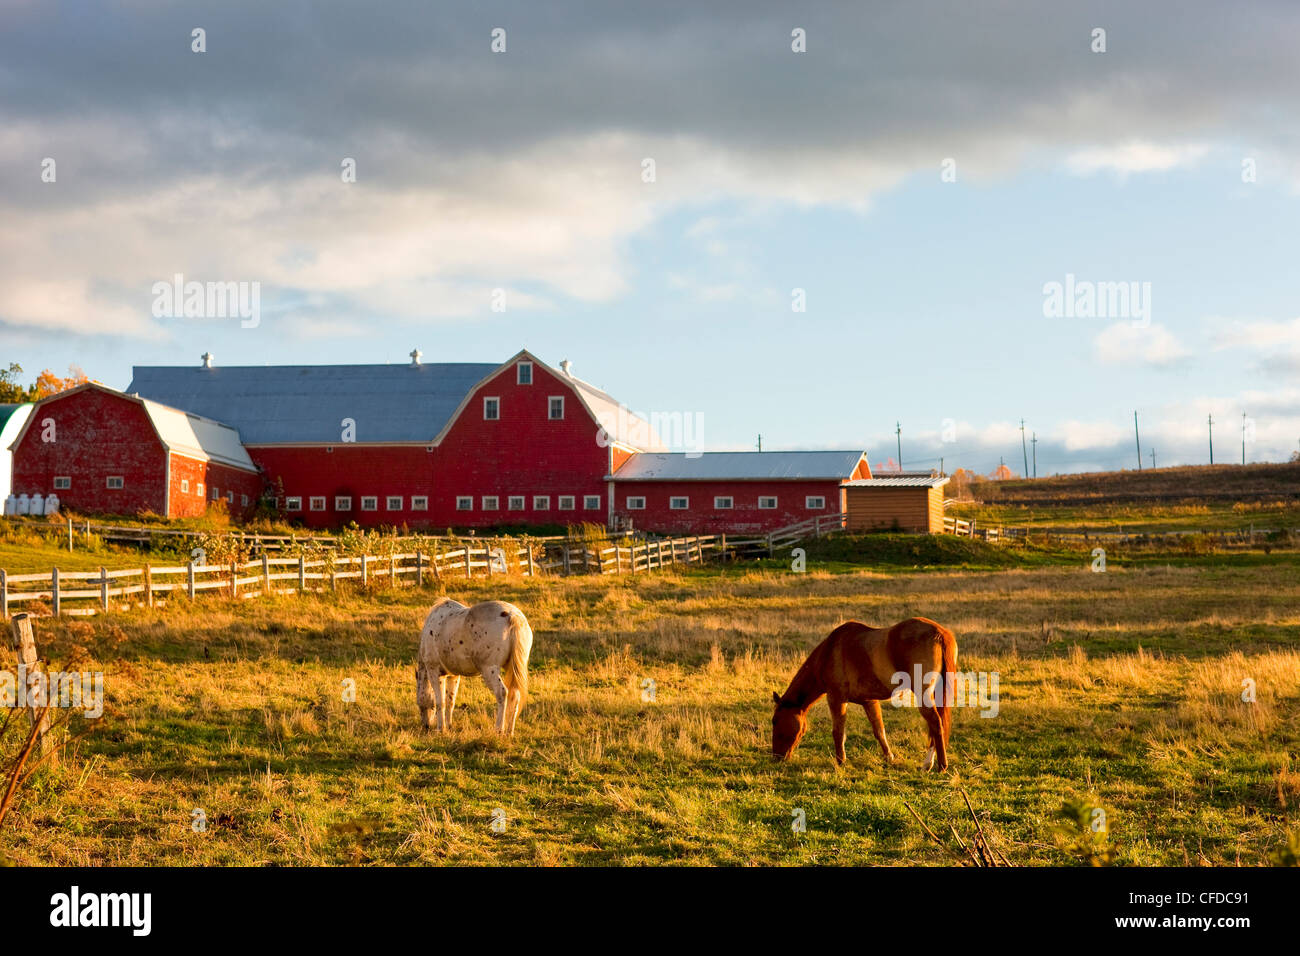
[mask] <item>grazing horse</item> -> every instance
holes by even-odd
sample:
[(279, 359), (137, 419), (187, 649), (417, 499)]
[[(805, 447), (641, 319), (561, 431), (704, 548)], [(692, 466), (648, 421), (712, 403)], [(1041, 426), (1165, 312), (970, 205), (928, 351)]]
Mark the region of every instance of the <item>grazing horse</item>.
[(443, 596), (432, 608), (423, 624), (416, 670), (417, 702), (424, 727), (430, 730), (434, 725), (434, 713), (438, 731), (448, 730), (461, 677), (480, 674), (497, 701), (495, 724), (498, 732), (511, 735), (527, 689), (527, 668), (533, 635), (524, 614), (514, 605), (499, 601), (488, 601), (469, 607)]
[[(826, 695), (832, 716), (835, 759), (841, 766), (845, 760), (845, 742), (848, 704), (856, 703), (864, 706), (887, 764), (895, 759), (886, 739), (880, 702), (889, 699), (900, 687), (894, 675), (905, 674), (929, 730), (930, 745), (925, 769), (946, 769), (951, 699), (944, 686), (952, 687), (957, 663), (957, 644), (953, 632), (926, 618), (909, 618), (889, 628), (874, 628), (853, 620), (840, 625), (810, 653), (784, 694), (773, 693), (774, 702), (772, 750), (776, 759), (788, 759), (808, 728), (807, 712), (821, 697)], [(920, 675), (922, 687), (911, 686)]]

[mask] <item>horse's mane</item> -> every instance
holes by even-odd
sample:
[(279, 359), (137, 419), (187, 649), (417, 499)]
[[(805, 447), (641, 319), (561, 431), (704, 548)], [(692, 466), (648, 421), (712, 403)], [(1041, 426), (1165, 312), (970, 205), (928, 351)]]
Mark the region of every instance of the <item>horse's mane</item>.
[(835, 631), (815, 647), (797, 671), (785, 692), (781, 697), (778, 706), (791, 707), (804, 710), (820, 696), (816, 689), (816, 679), (822, 659), (827, 652)]

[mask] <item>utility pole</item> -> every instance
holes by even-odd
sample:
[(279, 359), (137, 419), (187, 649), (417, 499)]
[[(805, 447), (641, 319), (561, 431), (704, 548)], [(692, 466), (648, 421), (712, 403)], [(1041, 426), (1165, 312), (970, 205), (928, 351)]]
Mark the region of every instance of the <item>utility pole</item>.
[(1029, 474), (1029, 466), (1025, 435), (1025, 423), (1023, 417), (1020, 421), (1020, 429), (1022, 437), (1022, 454), (1024, 461), (1024, 473), (1027, 478)]
[(898, 468), (901, 473), (902, 469), (901, 442), (901, 422), (896, 422), (897, 452), (898, 456), (897, 460), (898, 464)]
[(1213, 422), (1212, 413), (1207, 416), (1208, 429), (1209, 433), (1209, 463), (1213, 465), (1213, 451), (1212, 428)]
[(1036, 445), (1037, 441), (1036, 432), (1032, 434), (1031, 443), (1033, 447), (1033, 476), (1036, 480), (1037, 475), (1036, 466)]
[(1135, 439), (1137, 450), (1137, 461), (1138, 471), (1142, 471), (1142, 461), (1140, 445), (1140, 438), (1138, 428), (1138, 415), (1136, 409), (1134, 413)]
[(1243, 421), (1242, 426), (1242, 465), (1246, 465), (1246, 431), (1247, 415), (1243, 411), (1242, 416)]
[(1152, 463), (1153, 471), (1156, 467), (1156, 453), (1153, 447), (1150, 452)]
[(760, 432), (757, 437), (757, 449), (760, 453), (762, 450), (762, 437)]

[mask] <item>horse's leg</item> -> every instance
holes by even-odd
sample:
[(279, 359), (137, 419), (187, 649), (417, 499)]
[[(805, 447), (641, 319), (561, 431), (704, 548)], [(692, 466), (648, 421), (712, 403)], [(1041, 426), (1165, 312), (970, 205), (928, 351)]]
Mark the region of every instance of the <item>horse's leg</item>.
[(846, 759), (845, 744), (847, 725), (847, 714), (848, 706), (847, 702), (828, 694), (828, 704), (831, 712), (833, 724), (833, 738), (835, 757), (838, 764), (843, 765)]
[(505, 732), (507, 736), (513, 735), (516, 720), (522, 705), (522, 693), (516, 688), (509, 688), (506, 703), (506, 721)]
[(444, 711), (444, 686), (445, 676), (440, 667), (432, 682), (434, 699), (434, 710), (436, 715), (437, 729), (441, 733), (445, 730)]
[(862, 704), (871, 724), (874, 735), (880, 746), (886, 765), (894, 762), (894, 756), (888, 744), (884, 726), (881, 706), (879, 700), (868, 700)]
[(498, 733), (504, 733), (506, 706), (507, 690), (501, 676), (500, 667), (494, 665), (483, 668), (481, 673), (484, 680), (497, 702), (495, 725)]
[(428, 668), (421, 662), (416, 668), (417, 688), (417, 703), (423, 727), (427, 730), (432, 728), (434, 719), (431, 709), (434, 699)]
[(930, 746), (923, 769), (928, 770), (934, 769), (937, 759), (937, 769), (941, 771), (946, 770), (947, 766), (946, 747), (942, 731), (941, 719), (935, 708), (922, 705), (920, 709), (929, 729)]
[(445, 723), (448, 730), (450, 730), (452, 715), (456, 700), (460, 682), (460, 676), (456, 675), (447, 675), (445, 697)]

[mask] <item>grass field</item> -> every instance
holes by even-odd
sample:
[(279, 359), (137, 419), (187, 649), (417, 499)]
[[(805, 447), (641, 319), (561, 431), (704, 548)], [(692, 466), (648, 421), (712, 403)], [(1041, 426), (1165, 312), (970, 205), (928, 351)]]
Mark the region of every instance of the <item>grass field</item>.
[[(1077, 863), (1060, 810), (1068, 803), (1104, 807), (1117, 863), (1263, 865), (1296, 828), (1300, 783), (1300, 560), (1291, 552), (1246, 561), (1112, 565), (1106, 574), (1089, 573), (1086, 561), (1009, 568), (822, 570), (814, 556), (807, 575), (769, 564), (650, 576), (496, 581), (454, 589), (461, 600), (499, 596), (523, 607), (536, 630), (530, 695), (516, 737), (504, 742), (491, 733), (492, 699), (477, 678), (463, 682), (454, 731), (441, 737), (417, 729), (413, 669), (417, 629), (436, 589), (198, 603), (77, 620), (37, 621), (41, 650), (56, 662), (105, 672), (109, 704), (95, 732), (72, 745), (61, 767), (39, 774), (0, 834), (0, 846), (13, 862), (32, 864), (948, 864), (956, 858), (927, 840), (905, 803), (947, 838), (948, 823), (970, 838), (962, 787), (1013, 864)], [(814, 708), (812, 730), (789, 764), (773, 764), (768, 755), (772, 690), (782, 689), (805, 654), (843, 618), (887, 624), (910, 615), (928, 615), (953, 628), (960, 643), (960, 668), (999, 674), (998, 716), (956, 709), (948, 774), (923, 774), (924, 726), (915, 710), (886, 707), (885, 722), (900, 763), (886, 769), (859, 708), (850, 715), (849, 765), (832, 763), (825, 705)], [(1247, 677), (1259, 687), (1255, 704), (1240, 700)], [(356, 680), (356, 702), (341, 699), (344, 679)], [(796, 809), (805, 813), (806, 833), (791, 831)], [(206, 832), (191, 828), (195, 808), (206, 814)]]

